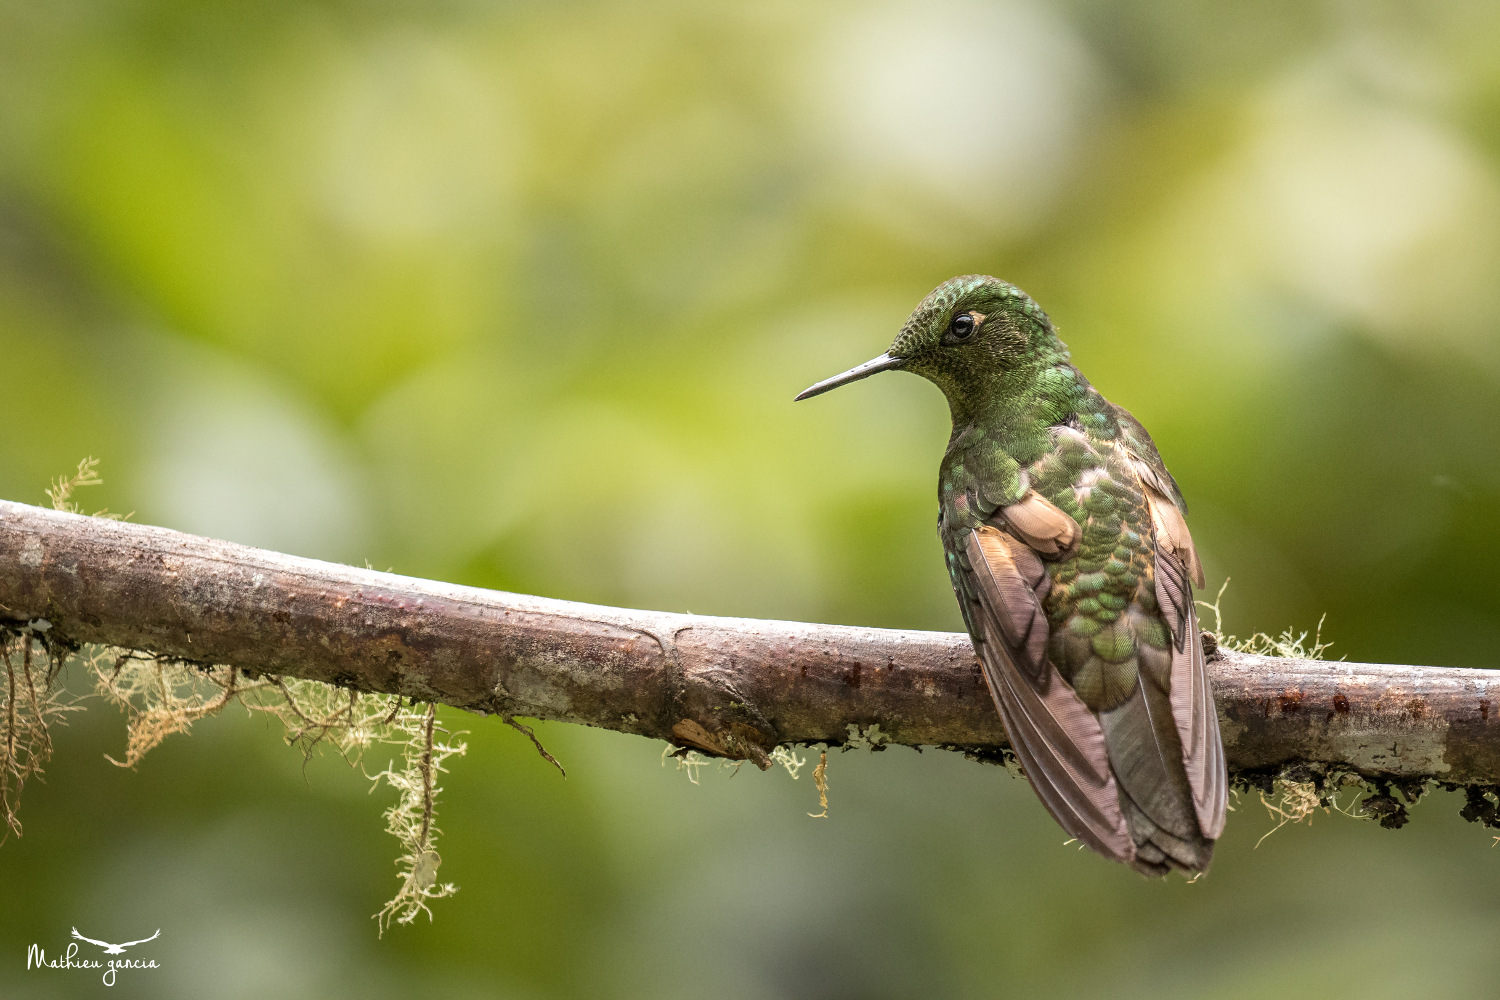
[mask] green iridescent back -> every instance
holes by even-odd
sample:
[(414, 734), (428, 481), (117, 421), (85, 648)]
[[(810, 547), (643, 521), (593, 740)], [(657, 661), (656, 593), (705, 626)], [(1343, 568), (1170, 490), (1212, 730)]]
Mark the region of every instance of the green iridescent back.
[[(939, 528), (953, 585), (971, 634), (977, 637), (964, 543), (967, 532), (986, 522), (1004, 528), (1003, 507), (1019, 501), (1029, 486), (1075, 519), (1083, 531), (1075, 554), (1046, 564), (1053, 583), (1044, 605), (1051, 628), (1049, 655), (1058, 670), (1092, 711), (1108, 711), (1129, 697), (1142, 670), (1163, 692), (1169, 687), (1170, 634), (1155, 597), (1152, 520), (1131, 459), (1147, 463), (1171, 489), (1170, 499), (1183, 509), (1176, 487), (1144, 429), (1127, 412), (1104, 399), (1071, 363), (1065, 348), (1056, 342), (1017, 405), (980, 415), (955, 432), (941, 466)], [(1038, 324), (1051, 325), (1038, 309)]]

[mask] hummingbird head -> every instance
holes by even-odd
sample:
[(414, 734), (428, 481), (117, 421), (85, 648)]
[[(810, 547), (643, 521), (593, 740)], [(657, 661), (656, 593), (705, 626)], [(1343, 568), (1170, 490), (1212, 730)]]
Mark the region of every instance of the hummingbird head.
[(953, 277), (936, 288), (913, 311), (887, 352), (844, 373), (815, 384), (795, 397), (800, 401), (882, 371), (901, 369), (923, 376), (943, 390), (955, 414), (974, 412), (984, 401), (1026, 390), (1042, 357), (1068, 357), (1045, 313), (1021, 290), (992, 276)]

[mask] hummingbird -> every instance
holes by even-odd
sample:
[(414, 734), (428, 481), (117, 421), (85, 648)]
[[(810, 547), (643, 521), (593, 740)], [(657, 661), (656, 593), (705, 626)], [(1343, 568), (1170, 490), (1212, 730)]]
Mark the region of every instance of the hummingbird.
[(1048, 315), (1022, 290), (993, 276), (952, 277), (922, 300), (884, 354), (804, 390), (799, 401), (884, 371), (906, 370), (937, 384), (949, 403), (953, 429), (940, 466), (938, 530), (955, 596), (1015, 756), (1045, 807), (1070, 836), (1147, 876), (1206, 871), (1225, 822), (1228, 776), (1192, 590), (1204, 585), (1203, 570), (1185, 521), (1186, 503), (1146, 429), (1128, 411), (1106, 400), (1078, 369)]

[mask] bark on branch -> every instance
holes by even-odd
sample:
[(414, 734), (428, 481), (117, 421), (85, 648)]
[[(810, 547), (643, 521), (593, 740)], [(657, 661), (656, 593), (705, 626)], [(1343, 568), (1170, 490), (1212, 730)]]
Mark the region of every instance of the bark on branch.
[[(314, 679), (365, 691), (396, 693), (480, 712), (583, 724), (647, 736), (766, 766), (768, 752), (781, 743), (842, 743), (875, 725), (890, 744), (944, 746), (993, 757), (1008, 745), (966, 635), (686, 615), (612, 608), (469, 588), (300, 558), (147, 526), (102, 520), (0, 500), (0, 625), (49, 621), (49, 639), (129, 647), (183, 660)], [(1209, 663), (1232, 775), (1251, 778), (1304, 766), (1406, 785), (1428, 779), (1470, 786), (1500, 785), (1500, 675), (1487, 670), (1295, 660), (1222, 652)]]

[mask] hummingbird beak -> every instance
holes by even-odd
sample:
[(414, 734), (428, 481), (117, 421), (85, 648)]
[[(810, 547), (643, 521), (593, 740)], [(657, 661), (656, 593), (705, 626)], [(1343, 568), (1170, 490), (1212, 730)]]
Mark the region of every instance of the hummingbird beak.
[(885, 353), (843, 373), (817, 383), (797, 395), (794, 401), (800, 401), (826, 392), (846, 384), (863, 379), (879, 372), (898, 369), (906, 363), (906, 359)]

